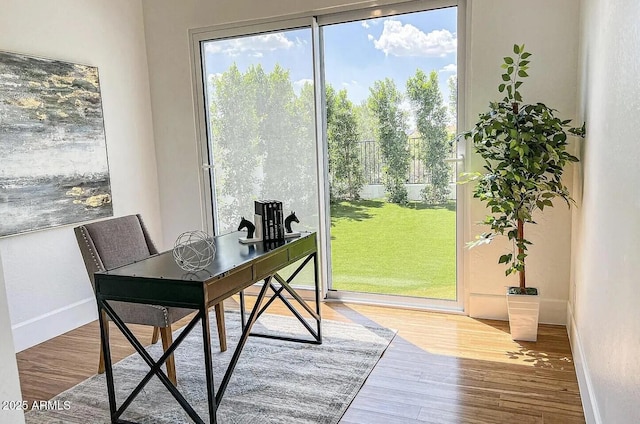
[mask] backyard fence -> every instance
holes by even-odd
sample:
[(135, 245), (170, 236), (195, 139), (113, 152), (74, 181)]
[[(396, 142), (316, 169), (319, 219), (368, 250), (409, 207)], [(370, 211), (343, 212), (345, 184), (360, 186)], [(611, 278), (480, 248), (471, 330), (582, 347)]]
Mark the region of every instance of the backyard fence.
[[(379, 146), (375, 140), (359, 141), (359, 158), (362, 165), (365, 184), (370, 185), (377, 185), (382, 184), (383, 163)], [(406, 179), (406, 184), (428, 184), (431, 180), (430, 171), (422, 160), (424, 147), (421, 139), (415, 138), (409, 138), (407, 146), (410, 156), (410, 164)], [(452, 183), (454, 175), (452, 169)]]

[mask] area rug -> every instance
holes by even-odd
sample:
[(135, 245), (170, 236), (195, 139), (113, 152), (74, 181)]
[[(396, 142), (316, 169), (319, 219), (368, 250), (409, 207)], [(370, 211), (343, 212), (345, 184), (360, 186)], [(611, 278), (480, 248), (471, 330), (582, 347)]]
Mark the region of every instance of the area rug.
[[(218, 410), (218, 422), (223, 424), (274, 423), (337, 423), (340, 419), (395, 335), (394, 331), (379, 327), (366, 327), (355, 324), (323, 320), (323, 344), (317, 345), (253, 337), (248, 339)], [(110, 423), (105, 376), (96, 375), (57, 396), (50, 402), (48, 410), (32, 410), (25, 415), (27, 424)], [(176, 351), (176, 367), (179, 389), (203, 420), (209, 422), (200, 325), (197, 325)], [(155, 375), (120, 418), (141, 423), (191, 423), (192, 421)], [(223, 353), (219, 352), (214, 316), (210, 325), (214, 368), (214, 381), (217, 389), (241, 333), (239, 316), (238, 312), (226, 311), (228, 350)], [(149, 369), (137, 353), (122, 360), (113, 367), (119, 406)], [(255, 325), (253, 331), (298, 337), (309, 335), (295, 318), (264, 314)], [(154, 359), (162, 355), (161, 343), (148, 348)]]

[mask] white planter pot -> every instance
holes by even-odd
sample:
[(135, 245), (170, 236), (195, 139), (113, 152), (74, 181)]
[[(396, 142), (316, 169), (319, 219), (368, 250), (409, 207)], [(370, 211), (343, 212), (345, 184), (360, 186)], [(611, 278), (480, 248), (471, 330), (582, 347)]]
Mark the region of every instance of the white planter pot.
[(538, 325), (540, 299), (538, 295), (507, 294), (507, 301), (509, 318), (510, 330), (513, 340), (530, 341), (536, 341)]

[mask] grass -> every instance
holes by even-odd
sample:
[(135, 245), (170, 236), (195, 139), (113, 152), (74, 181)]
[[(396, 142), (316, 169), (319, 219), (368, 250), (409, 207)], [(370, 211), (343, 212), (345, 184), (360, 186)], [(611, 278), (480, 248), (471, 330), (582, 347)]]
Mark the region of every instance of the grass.
[(455, 249), (455, 204), (450, 204), (445, 207), (431, 207), (421, 203), (411, 203), (405, 206), (373, 200), (339, 202), (331, 205), (331, 245), (333, 288), (337, 290), (377, 293), (444, 299), (455, 299), (456, 292)]

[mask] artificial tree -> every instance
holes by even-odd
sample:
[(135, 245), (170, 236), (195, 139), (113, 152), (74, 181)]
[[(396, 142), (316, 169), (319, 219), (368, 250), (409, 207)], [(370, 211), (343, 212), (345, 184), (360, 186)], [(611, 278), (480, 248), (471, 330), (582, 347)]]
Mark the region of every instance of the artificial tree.
[(471, 139), (476, 151), (484, 160), (484, 173), (466, 173), (466, 181), (477, 181), (473, 195), (487, 204), (490, 210), (483, 223), (489, 226), (490, 230), (478, 236), (475, 241), (469, 243), (470, 247), (488, 243), (498, 235), (506, 235), (513, 244), (513, 252), (499, 256), (498, 263), (507, 264), (506, 274), (519, 273), (519, 287), (510, 288), (509, 292), (513, 294), (538, 294), (536, 289), (526, 287), (525, 261), (528, 248), (532, 243), (525, 238), (525, 224), (534, 224), (533, 215), (535, 210), (553, 206), (552, 199), (562, 198), (570, 206), (573, 201), (566, 186), (562, 182), (564, 167), (569, 162), (577, 162), (578, 158), (567, 152), (568, 133), (584, 136), (584, 128), (569, 128), (570, 120), (562, 120), (554, 115), (557, 111), (542, 103), (524, 104), (520, 89), (523, 83), (522, 79), (527, 78), (531, 53), (524, 51), (524, 45), (514, 45), (513, 50), (515, 57), (504, 57), (502, 82), (497, 89), (506, 96), (501, 101), (490, 103), (489, 111), (481, 114), (473, 129), (462, 134), (467, 139)]

